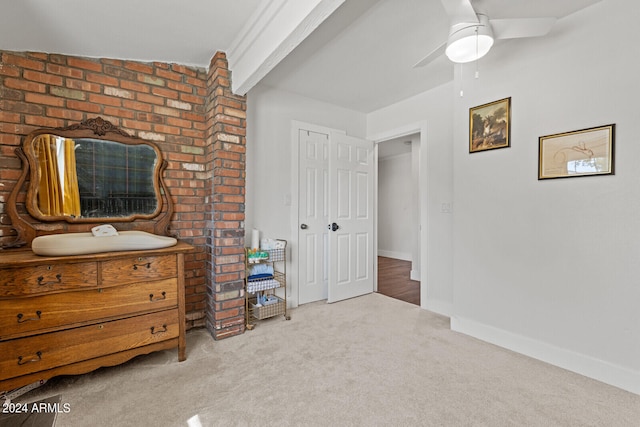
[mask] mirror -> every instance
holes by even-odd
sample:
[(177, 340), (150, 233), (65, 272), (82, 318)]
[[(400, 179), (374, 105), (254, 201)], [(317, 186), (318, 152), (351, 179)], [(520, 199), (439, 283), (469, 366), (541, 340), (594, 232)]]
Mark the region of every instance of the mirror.
[(131, 221), (138, 218), (149, 219), (158, 215), (162, 208), (162, 198), (159, 185), (162, 157), (158, 147), (151, 143), (130, 136), (101, 118), (97, 118), (68, 128), (39, 130), (31, 133), (24, 142), (24, 150), (30, 165), (31, 173), (26, 205), (30, 214), (41, 221), (102, 222)]

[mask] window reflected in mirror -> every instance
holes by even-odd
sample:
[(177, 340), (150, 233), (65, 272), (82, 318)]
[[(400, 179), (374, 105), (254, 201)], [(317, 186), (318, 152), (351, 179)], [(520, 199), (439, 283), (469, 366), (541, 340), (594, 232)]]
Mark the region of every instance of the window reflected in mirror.
[(157, 209), (157, 201), (154, 191), (154, 177), (153, 170), (157, 161), (156, 154), (151, 147), (143, 145), (126, 145), (115, 142), (107, 142), (90, 139), (77, 139), (76, 144), (76, 168), (78, 175), (82, 177), (79, 181), (79, 190), (81, 205), (81, 214), (85, 217), (101, 217), (124, 216), (135, 214), (151, 214)]

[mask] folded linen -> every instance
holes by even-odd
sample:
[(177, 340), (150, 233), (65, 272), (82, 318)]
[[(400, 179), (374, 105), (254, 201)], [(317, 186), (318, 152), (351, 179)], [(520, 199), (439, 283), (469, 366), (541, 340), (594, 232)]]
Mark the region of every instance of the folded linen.
[(248, 279), (251, 280), (270, 279), (273, 278), (273, 274), (254, 274), (256, 275), (252, 275), (248, 276)]
[(265, 274), (270, 275), (272, 276), (274, 272), (274, 269), (272, 265), (266, 264), (258, 264), (251, 266), (250, 273), (250, 275), (260, 275)]
[(247, 292), (252, 293), (269, 289), (273, 289), (279, 287), (280, 283), (274, 279), (269, 279), (265, 280), (249, 281), (247, 284)]

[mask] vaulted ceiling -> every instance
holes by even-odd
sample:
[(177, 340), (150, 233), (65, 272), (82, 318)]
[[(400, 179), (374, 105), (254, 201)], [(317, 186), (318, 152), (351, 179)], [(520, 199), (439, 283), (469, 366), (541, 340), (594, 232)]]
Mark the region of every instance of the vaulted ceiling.
[(167, 62), (206, 67), (216, 50), (226, 51), (262, 0), (243, 0), (239, 1), (219, 0), (107, 0), (0, 0), (0, 48), (5, 50), (46, 52), (91, 57), (98, 57)]
[[(454, 66), (442, 57), (425, 67), (412, 67), (446, 38), (449, 22), (440, 0), (303, 0), (165, 0), (55, 0), (0, 0), (0, 49), (18, 51), (35, 51), (83, 56), (167, 62), (206, 67), (216, 51), (227, 51), (231, 69), (242, 83), (238, 88), (243, 93), (260, 83), (358, 111), (368, 112), (401, 100), (451, 80)], [(554, 16), (562, 18), (600, 0), (472, 0), (473, 4), (494, 18)], [(278, 13), (282, 19), (282, 11), (293, 17), (289, 23), (278, 22)], [(516, 57), (518, 40), (510, 40), (512, 54)], [(270, 12), (269, 24), (260, 20)], [(275, 41), (270, 45), (262, 46), (267, 38)], [(255, 52), (269, 52), (263, 57)]]

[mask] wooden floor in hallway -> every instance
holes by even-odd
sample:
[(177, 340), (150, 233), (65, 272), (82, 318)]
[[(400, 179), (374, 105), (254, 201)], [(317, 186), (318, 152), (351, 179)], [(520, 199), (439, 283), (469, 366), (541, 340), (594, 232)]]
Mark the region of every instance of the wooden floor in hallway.
[(413, 304), (420, 305), (420, 281), (410, 280), (411, 262), (402, 260), (378, 256), (378, 293)]

